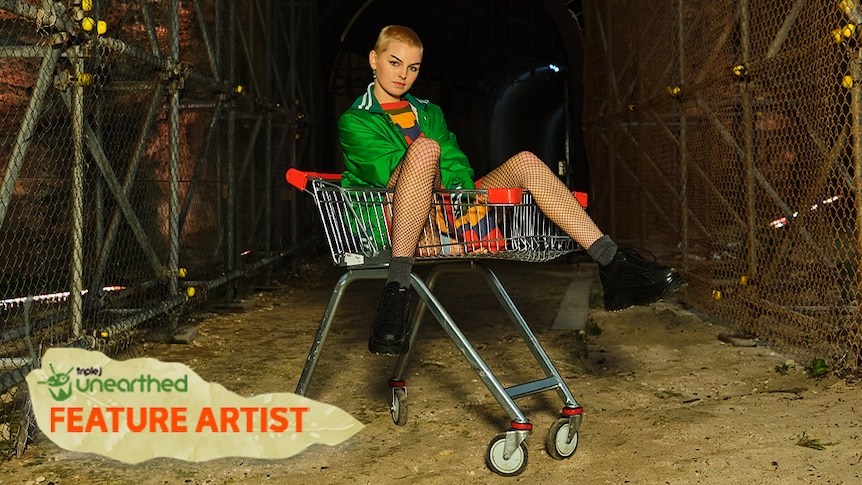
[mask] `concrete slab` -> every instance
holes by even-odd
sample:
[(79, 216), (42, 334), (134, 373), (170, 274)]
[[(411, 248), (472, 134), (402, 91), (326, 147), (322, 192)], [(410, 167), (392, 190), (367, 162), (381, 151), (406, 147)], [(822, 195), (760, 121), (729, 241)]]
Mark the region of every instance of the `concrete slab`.
[(586, 326), (591, 288), (597, 273), (597, 268), (591, 266), (587, 266), (575, 273), (562, 300), (552, 326), (553, 330), (585, 330)]
[(198, 335), (196, 327), (191, 325), (179, 327), (173, 337), (174, 343), (183, 344), (188, 344), (192, 342)]
[(250, 299), (244, 299), (234, 300), (228, 303), (213, 305), (213, 311), (220, 313), (242, 313), (252, 309), (256, 306), (256, 300), (252, 298)]

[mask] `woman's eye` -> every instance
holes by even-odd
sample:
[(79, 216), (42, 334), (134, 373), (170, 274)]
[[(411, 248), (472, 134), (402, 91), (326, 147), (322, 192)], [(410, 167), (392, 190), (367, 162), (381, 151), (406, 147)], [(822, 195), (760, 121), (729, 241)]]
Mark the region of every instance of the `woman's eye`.
[(415, 66), (411, 66), (410, 68), (411, 72), (418, 72), (419, 68)]
[(390, 65), (394, 67), (397, 67), (398, 66), (398, 62), (396, 61), (389, 61)]

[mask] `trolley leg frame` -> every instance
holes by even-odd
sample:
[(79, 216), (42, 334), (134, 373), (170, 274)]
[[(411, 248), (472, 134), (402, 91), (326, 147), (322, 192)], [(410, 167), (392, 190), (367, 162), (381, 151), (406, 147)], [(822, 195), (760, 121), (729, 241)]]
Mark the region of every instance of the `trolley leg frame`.
[[(427, 276), (427, 283), (415, 274), (411, 274), (412, 287), (420, 299), (413, 320), (413, 330), (410, 337), (410, 349), (412, 349), (424, 312), (429, 310), (512, 421), (506, 434), (503, 456), (506, 461), (516, 452), (532, 429), (532, 424), (517, 405), (514, 399), (554, 389), (564, 404), (562, 415), (570, 421), (567, 432), (569, 440), (578, 432), (582, 417), (582, 409), (494, 272), (481, 263), (474, 261), (436, 265)], [(508, 387), (503, 386), (436, 297), (432, 291), (441, 275), (454, 272), (478, 272), (485, 280), (514, 325), (544, 374), (545, 378)], [(388, 268), (350, 268), (336, 284), (309, 352), (296, 389), (296, 394), (305, 396), (320, 359), (323, 347), (343, 295), (350, 284), (359, 279), (387, 279)], [(396, 386), (406, 394), (406, 388), (403, 378), (410, 355), (409, 351), (398, 358), (393, 376), (389, 381), (393, 389), (393, 403), (395, 403), (394, 391)], [(405, 424), (397, 419), (393, 413), (396, 424)]]

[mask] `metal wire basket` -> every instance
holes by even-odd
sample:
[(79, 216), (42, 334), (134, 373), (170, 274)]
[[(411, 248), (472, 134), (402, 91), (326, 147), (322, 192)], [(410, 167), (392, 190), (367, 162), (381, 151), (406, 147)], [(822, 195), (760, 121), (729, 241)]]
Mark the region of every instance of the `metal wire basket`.
[[(520, 189), (482, 189), (478, 190), (434, 190), (432, 205), (415, 256), (420, 260), (463, 258), (502, 259), (533, 262), (548, 261), (582, 248), (543, 214), (528, 191)], [(314, 196), (334, 263), (341, 266), (349, 266), (387, 262), (389, 258), (392, 212), (392, 189), (341, 187), (339, 175), (299, 171), (292, 169), (287, 176), (288, 182)]]

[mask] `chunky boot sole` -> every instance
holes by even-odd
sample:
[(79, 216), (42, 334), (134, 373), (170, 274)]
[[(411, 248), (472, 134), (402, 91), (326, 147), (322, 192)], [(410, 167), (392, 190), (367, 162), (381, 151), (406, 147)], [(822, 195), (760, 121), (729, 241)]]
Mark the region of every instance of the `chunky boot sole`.
[(368, 343), (368, 348), (371, 353), (381, 355), (399, 356), (407, 353), (409, 349), (409, 334), (406, 334), (400, 341), (386, 340), (379, 340), (372, 335)]
[(373, 322), (368, 347), (369, 351), (374, 354), (398, 356), (407, 353), (412, 329), (410, 325), (409, 292), (406, 288), (400, 288), (396, 282), (391, 282), (386, 285), (377, 305), (378, 314)]
[(662, 285), (645, 288), (625, 289), (613, 290), (609, 292), (605, 292), (604, 299), (605, 308), (609, 311), (618, 311), (640, 305), (647, 305), (671, 296), (677, 293), (687, 286), (687, 283), (683, 277), (677, 273), (674, 273), (670, 280)]

